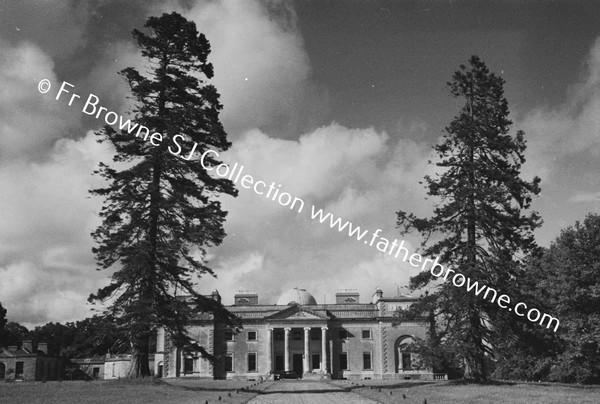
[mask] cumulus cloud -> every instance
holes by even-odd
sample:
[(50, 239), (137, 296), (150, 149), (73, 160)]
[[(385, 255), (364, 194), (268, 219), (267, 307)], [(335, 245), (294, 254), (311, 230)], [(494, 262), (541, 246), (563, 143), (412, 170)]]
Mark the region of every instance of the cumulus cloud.
[(528, 141), (527, 160), (523, 172), (526, 179), (538, 175), (542, 180), (542, 198), (535, 201), (533, 206), (546, 219), (543, 227), (538, 232), (538, 242), (545, 246), (559, 234), (561, 229), (573, 224), (577, 220), (581, 220), (590, 211), (597, 211), (597, 195), (600, 189), (597, 179), (600, 168), (599, 158), (600, 154), (600, 69), (600, 38), (598, 38), (590, 49), (582, 79), (571, 87), (565, 96), (565, 101), (559, 105), (548, 106), (544, 105), (522, 114), (521, 118), (515, 123), (516, 127), (524, 130)]
[(0, 158), (4, 160), (16, 158), (32, 158), (39, 157), (58, 139), (67, 135), (69, 129), (73, 127), (78, 121), (79, 117), (66, 110), (63, 105), (54, 100), (52, 94), (55, 90), (43, 95), (39, 92), (37, 86), (40, 80), (47, 79), (57, 86), (58, 81), (54, 72), (54, 63), (37, 45), (27, 42), (15, 47), (0, 39), (0, 52), (3, 56), (0, 60), (0, 81), (3, 87), (0, 95)]
[[(429, 147), (409, 140), (393, 142), (385, 132), (378, 132), (371, 128), (353, 129), (332, 123), (301, 136), (297, 141), (272, 138), (258, 130), (248, 131), (223, 158), (230, 164), (243, 164), (246, 173), (267, 183), (281, 184), (281, 190), (305, 201), (304, 210), (299, 213), (241, 186), (238, 198), (223, 199), (224, 206), (229, 212), (226, 228), (228, 236), (223, 245), (214, 252), (213, 264), (219, 280), (201, 280), (200, 285), (207, 292), (213, 287), (218, 287), (227, 302), (231, 300), (234, 291), (240, 287), (258, 290), (264, 303), (274, 303), (281, 292), (295, 286), (307, 288), (322, 302), (324, 294), (330, 303), (338, 287), (359, 288), (363, 296), (370, 295), (380, 283), (390, 293), (395, 291), (394, 283), (405, 284), (416, 271), (407, 264), (349, 237), (347, 232), (340, 232), (311, 218), (311, 207), (323, 210), (372, 232), (380, 227), (382, 236), (392, 240), (400, 237), (395, 227), (395, 211), (404, 210), (425, 214), (422, 201), (425, 195), (417, 179), (431, 170), (427, 165)], [(254, 257), (261, 257), (260, 264), (249, 271), (240, 271), (239, 267), (248, 268)], [(406, 245), (413, 253), (415, 244), (408, 240)]]
[(113, 153), (107, 146), (96, 143), (92, 132), (80, 140), (60, 139), (45, 162), (16, 161), (0, 168), (0, 183), (3, 189), (1, 200), (0, 223), (0, 277), (9, 281), (0, 283), (0, 296), (10, 318), (29, 324), (40, 323), (53, 320), (71, 320), (84, 318), (89, 310), (85, 303), (88, 295), (107, 282), (107, 273), (96, 272), (91, 252), (92, 242), (89, 234), (99, 223), (95, 214), (99, 209), (99, 201), (87, 198), (87, 190), (99, 184), (99, 179), (90, 175), (100, 160), (107, 161)]
[(597, 158), (600, 154), (600, 89), (600, 38), (595, 42), (590, 51), (587, 62), (587, 71), (583, 80), (572, 88), (563, 104), (557, 107), (542, 106), (525, 114), (517, 126), (525, 131), (529, 144), (528, 152), (530, 159), (527, 169), (529, 173), (540, 173), (543, 179), (548, 182), (554, 178), (555, 172), (561, 166), (564, 158), (571, 158), (586, 153), (591, 153)]
[[(296, 28), (294, 10), (285, 3), (271, 3), (268, 9), (264, 3), (253, 1), (229, 1), (225, 2), (200, 2), (183, 14), (195, 22), (199, 31), (205, 34), (211, 44), (210, 60), (215, 68), (215, 76), (213, 82), (222, 96), (221, 100), (225, 107), (222, 115), (225, 128), (235, 135), (247, 129), (269, 126), (276, 122), (286, 125), (298, 125), (302, 110), (307, 108), (306, 98), (316, 96), (309, 79), (311, 71), (309, 60), (304, 48), (302, 37)], [(318, 101), (313, 98), (312, 105), (319, 105)], [(317, 112), (313, 107), (310, 112)]]

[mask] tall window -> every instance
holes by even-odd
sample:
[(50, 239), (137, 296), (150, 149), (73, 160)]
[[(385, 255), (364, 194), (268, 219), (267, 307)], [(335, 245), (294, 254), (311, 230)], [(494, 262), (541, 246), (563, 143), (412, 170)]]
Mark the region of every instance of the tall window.
[(348, 353), (346, 352), (342, 352), (339, 356), (340, 369), (343, 370), (348, 370)]
[(248, 372), (256, 372), (257, 370), (257, 354), (255, 353), (248, 353)]
[(185, 356), (184, 361), (184, 373), (193, 373), (193, 358), (191, 354), (189, 354)]
[(23, 377), (24, 366), (24, 362), (20, 361), (18, 362), (16, 362), (15, 369), (15, 379), (22, 379)]
[(372, 370), (372, 360), (371, 355), (372, 355), (370, 351), (366, 351), (364, 352), (363, 353), (363, 369), (366, 370)]
[(402, 369), (406, 370), (410, 370), (412, 367), (412, 365), (411, 354), (406, 352), (402, 352), (401, 357), (402, 355)]
[(247, 338), (248, 341), (256, 341), (257, 339), (257, 332), (255, 331), (248, 331)]
[(227, 353), (225, 357), (224, 358), (224, 371), (227, 372), (233, 372), (233, 353)]

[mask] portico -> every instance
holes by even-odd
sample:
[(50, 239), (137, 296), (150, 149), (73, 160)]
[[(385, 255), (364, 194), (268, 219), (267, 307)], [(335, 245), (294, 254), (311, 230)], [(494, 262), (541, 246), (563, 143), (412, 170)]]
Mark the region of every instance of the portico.
[(304, 375), (312, 373), (328, 374), (327, 359), (332, 354), (328, 353), (327, 334), (328, 329), (327, 324), (328, 318), (298, 305), (294, 305), (266, 319), (268, 332), (267, 351), (269, 356), (266, 361), (270, 371), (273, 372), (282, 370), (287, 371), (293, 370)]

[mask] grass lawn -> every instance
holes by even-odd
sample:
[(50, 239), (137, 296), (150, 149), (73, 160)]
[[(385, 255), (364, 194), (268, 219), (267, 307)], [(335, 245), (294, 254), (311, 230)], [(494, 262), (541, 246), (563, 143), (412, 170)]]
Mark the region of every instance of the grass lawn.
[(600, 386), (583, 386), (547, 383), (535, 383), (501, 382), (483, 385), (449, 381), (445, 382), (364, 380), (366, 381), (335, 381), (331, 383), (349, 389), (356, 393), (382, 403), (390, 403), (423, 404), (426, 400), (427, 404), (440, 403), (474, 404), (501, 403), (520, 404), (541, 403), (545, 404), (582, 403), (596, 404), (600, 403)]
[(240, 390), (252, 386), (257, 382), (184, 379), (170, 380), (166, 382), (160, 379), (132, 380), (120, 380), (84, 382), (86, 381), (40, 382), (24, 382), (0, 383), (0, 403), (4, 404), (21, 403), (33, 404), (64, 403), (92, 403), (96, 404), (143, 403), (153, 403), (204, 404), (207, 399), (209, 403), (244, 403), (257, 394)]
[[(94, 403), (103, 404), (132, 403), (171, 403), (186, 404), (223, 403), (232, 404), (245, 403), (255, 396), (257, 390), (261, 390), (280, 382), (266, 382), (257, 386), (257, 382), (237, 381), (203, 380), (182, 378), (177, 379), (129, 381), (123, 380), (84, 382), (80, 381), (46, 382), (0, 383), (0, 404), (23, 403), (31, 404), (64, 403)], [(381, 403), (391, 403), (422, 404), (447, 403), (474, 404), (497, 403), (523, 404), (538, 403), (548, 404), (555, 403), (600, 403), (600, 386), (579, 386), (559, 384), (535, 383), (499, 383), (484, 385), (468, 384), (457, 382), (392, 381), (364, 380), (366, 381), (333, 381), (329, 383), (340, 387), (344, 390), (353, 392)]]

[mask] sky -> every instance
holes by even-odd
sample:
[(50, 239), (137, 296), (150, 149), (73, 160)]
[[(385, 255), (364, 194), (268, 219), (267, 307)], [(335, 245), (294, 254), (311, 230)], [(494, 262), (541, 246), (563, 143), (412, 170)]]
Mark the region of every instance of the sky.
[[(403, 239), (394, 226), (398, 209), (427, 217), (434, 207), (420, 182), (425, 174), (434, 174), (431, 150), (462, 105), (445, 88), (453, 73), (474, 54), (479, 55), (492, 71), (503, 77), (514, 130), (523, 129), (528, 143), (523, 178), (541, 177), (542, 194), (532, 203), (545, 222), (535, 233), (539, 244), (547, 247), (562, 229), (591, 212), (600, 214), (600, 6), (591, 1), (493, 1), (480, 3), (455, 1), (107, 1), (0, 1), (0, 299), (9, 319), (30, 327), (48, 322), (76, 321), (88, 317), (94, 307), (86, 303), (88, 295), (108, 283), (110, 271), (96, 271), (90, 234), (100, 223), (97, 215), (103, 200), (88, 195), (88, 190), (103, 184), (92, 172), (101, 161), (110, 162), (113, 152), (109, 145), (96, 143), (94, 133), (103, 123), (53, 98), (63, 80), (72, 84), (77, 95), (95, 94), (106, 109), (126, 115), (129, 104), (127, 87), (118, 71), (131, 65), (143, 71), (144, 63), (130, 33), (135, 28), (141, 29), (147, 17), (175, 10), (194, 22), (210, 41), (215, 75), (211, 81), (222, 96), (222, 122), (233, 145), (223, 156), (225, 162), (242, 164), (255, 179), (281, 184), (281, 189), (305, 201), (307, 208), (300, 214), (241, 187), (237, 198), (221, 198), (228, 215), (225, 228), (228, 235), (220, 246), (210, 249), (206, 258), (218, 277), (199, 278), (198, 290), (205, 294), (217, 289), (229, 305), (237, 289), (257, 291), (261, 303), (274, 304), (282, 292), (295, 286), (309, 290), (319, 303), (332, 303), (337, 289), (357, 289), (365, 303), (379, 285), (387, 296), (393, 296), (417, 271), (405, 263), (311, 219), (309, 206), (315, 206), (371, 231), (381, 228), (384, 237)], [(411, 251), (417, 251), (420, 238), (413, 234), (404, 238)], [(53, 89), (44, 95), (37, 90), (40, 80), (49, 79)]]

